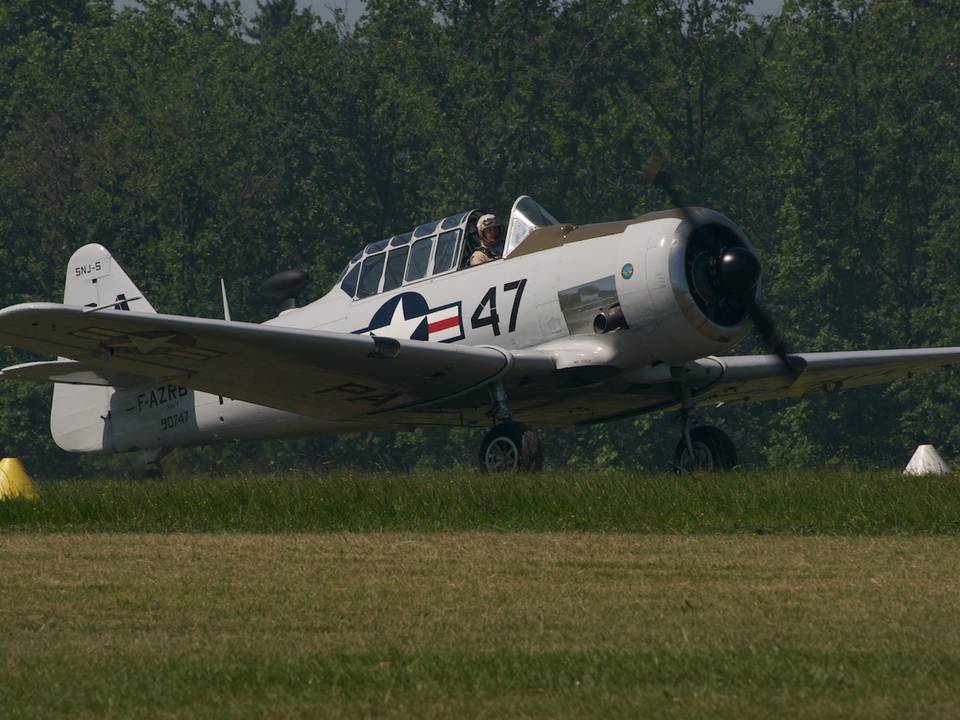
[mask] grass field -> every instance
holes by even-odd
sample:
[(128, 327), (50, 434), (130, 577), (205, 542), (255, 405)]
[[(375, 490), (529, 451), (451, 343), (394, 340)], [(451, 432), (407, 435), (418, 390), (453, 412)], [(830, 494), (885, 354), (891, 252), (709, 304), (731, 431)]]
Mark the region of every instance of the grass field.
[(545, 532), (567, 530), (667, 533), (771, 532), (797, 534), (960, 534), (960, 484), (955, 476), (907, 477), (895, 472), (855, 473), (739, 473), (689, 476), (575, 472), (493, 477), (464, 472), (399, 475), (356, 473), (234, 477), (203, 477), (158, 481), (90, 481), (40, 482), (40, 501), (0, 503), (0, 531), (179, 532), (475, 531), (482, 530)]
[(953, 718), (960, 710), (960, 538), (880, 537), (675, 536), (585, 533), (391, 533), (294, 535), (20, 534), (5, 536), (0, 547), (0, 695), (4, 718), (37, 717), (540, 717)]
[(152, 482), (40, 482), (41, 501), (0, 503), (0, 718), (329, 717), (486, 717), (953, 718), (960, 715), (960, 499), (954, 478), (907, 478), (892, 474), (743, 474), (691, 477), (570, 474), (489, 478), (466, 474), (213, 478)]

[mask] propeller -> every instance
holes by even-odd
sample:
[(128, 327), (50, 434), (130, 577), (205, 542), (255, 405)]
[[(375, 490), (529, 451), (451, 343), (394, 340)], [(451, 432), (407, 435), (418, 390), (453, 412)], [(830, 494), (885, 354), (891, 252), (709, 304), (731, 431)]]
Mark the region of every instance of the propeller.
[[(789, 374), (796, 380), (800, 373), (785, 344), (777, 332), (772, 318), (756, 300), (756, 290), (761, 274), (761, 265), (756, 255), (747, 246), (723, 244), (721, 239), (712, 238), (704, 242), (711, 248), (695, 258), (690, 276), (698, 292), (717, 315), (735, 314), (742, 309), (751, 318), (765, 348), (777, 356)], [(690, 225), (690, 239), (698, 234), (704, 226), (700, 223), (670, 179), (663, 167), (665, 161), (662, 155), (654, 153), (642, 168), (647, 181), (664, 192)]]
[(262, 283), (258, 290), (259, 295), (281, 302), (281, 312), (298, 307), (297, 297), (305, 287), (309, 279), (307, 273), (301, 270), (287, 270), (275, 274)]

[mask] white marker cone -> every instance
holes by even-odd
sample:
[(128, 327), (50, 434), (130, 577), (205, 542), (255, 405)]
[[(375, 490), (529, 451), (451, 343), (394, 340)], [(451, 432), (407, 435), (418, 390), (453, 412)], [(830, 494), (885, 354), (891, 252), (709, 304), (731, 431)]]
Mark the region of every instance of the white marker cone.
[(933, 445), (927, 444), (923, 444), (918, 447), (904, 471), (904, 474), (916, 475), (939, 474), (951, 473), (951, 469), (939, 454)]

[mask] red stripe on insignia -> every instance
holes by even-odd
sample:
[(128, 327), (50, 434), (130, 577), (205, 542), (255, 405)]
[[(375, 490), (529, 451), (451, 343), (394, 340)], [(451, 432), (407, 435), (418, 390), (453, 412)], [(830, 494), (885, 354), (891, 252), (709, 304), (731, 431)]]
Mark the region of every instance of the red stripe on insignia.
[(428, 324), (428, 333), (438, 332), (459, 325), (459, 318), (455, 316), (447, 318)]

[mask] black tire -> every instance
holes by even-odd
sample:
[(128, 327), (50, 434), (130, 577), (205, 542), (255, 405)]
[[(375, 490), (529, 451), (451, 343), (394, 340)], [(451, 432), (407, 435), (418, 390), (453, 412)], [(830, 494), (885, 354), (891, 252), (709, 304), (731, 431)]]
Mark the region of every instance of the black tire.
[(727, 435), (717, 428), (709, 426), (699, 426), (692, 429), (690, 434), (695, 456), (692, 463), (685, 439), (681, 438), (675, 450), (674, 464), (677, 473), (704, 471), (717, 471), (730, 470), (736, 467), (738, 461), (736, 449), (732, 441)]
[(145, 480), (162, 480), (166, 478), (162, 467), (159, 464), (153, 463), (144, 466), (142, 477)]
[(543, 470), (543, 449), (538, 435), (526, 425), (510, 421), (497, 425), (487, 433), (482, 442), (479, 459), (481, 472), (488, 473), (533, 472)]

